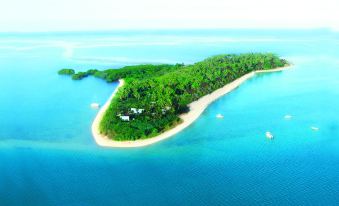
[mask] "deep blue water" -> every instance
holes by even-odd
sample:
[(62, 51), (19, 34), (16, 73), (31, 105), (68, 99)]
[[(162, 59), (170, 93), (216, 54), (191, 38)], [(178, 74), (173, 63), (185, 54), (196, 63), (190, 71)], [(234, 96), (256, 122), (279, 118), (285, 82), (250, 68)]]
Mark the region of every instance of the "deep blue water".
[[(203, 30), (174, 31), (132, 31), (69, 33), (8, 33), (0, 34), (0, 205), (48, 206), (53, 205), (229, 205), (339, 205), (339, 34), (326, 30)], [(83, 70), (91, 68), (118, 68), (124, 65), (144, 63), (192, 63), (216, 54), (241, 52), (274, 52), (294, 63), (293, 69), (283, 72), (257, 75), (228, 95), (221, 98), (211, 105), (196, 122), (184, 131), (169, 139), (149, 147), (133, 149), (110, 149), (97, 147), (91, 136), (90, 125), (97, 112), (88, 106), (93, 102), (104, 102), (116, 87), (117, 83), (109, 84), (94, 78), (87, 78), (80, 82), (55, 74), (61, 68), (69, 67)], [(271, 142), (264, 137), (268, 129), (276, 136)], [(290, 121), (283, 118), (286, 114), (294, 115)], [(219, 112), (225, 117), (221, 120), (214, 117)], [(319, 131), (311, 131), (311, 126), (320, 127)]]

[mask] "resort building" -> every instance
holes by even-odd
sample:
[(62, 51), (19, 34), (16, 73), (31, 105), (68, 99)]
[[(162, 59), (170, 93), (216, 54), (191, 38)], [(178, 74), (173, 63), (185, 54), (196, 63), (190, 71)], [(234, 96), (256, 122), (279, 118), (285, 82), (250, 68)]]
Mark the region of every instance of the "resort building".
[(130, 121), (130, 117), (128, 116), (120, 116), (121, 120), (126, 121)]
[(162, 114), (167, 114), (165, 113), (171, 109), (171, 107), (167, 106), (163, 109), (162, 110)]
[(143, 109), (131, 108), (131, 111), (135, 114), (140, 114), (145, 110)]

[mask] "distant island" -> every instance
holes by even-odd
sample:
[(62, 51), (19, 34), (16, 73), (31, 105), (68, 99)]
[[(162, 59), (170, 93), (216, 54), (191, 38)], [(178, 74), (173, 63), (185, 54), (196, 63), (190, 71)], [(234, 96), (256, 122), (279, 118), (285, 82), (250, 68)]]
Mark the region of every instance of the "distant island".
[(191, 65), (177, 64), (172, 65), (168, 64), (156, 65), (147, 64), (143, 65), (127, 66), (120, 69), (110, 69), (102, 71), (93, 69), (85, 72), (76, 72), (72, 69), (63, 69), (58, 72), (61, 75), (70, 75), (73, 80), (79, 80), (91, 75), (112, 82), (120, 80), (119, 86), (105, 105), (100, 110), (93, 124), (92, 128), (93, 134), (97, 143), (102, 146), (123, 147), (130, 147), (145, 146), (169, 137), (180, 131), (192, 123), (204, 110), (208, 105), (216, 99), (232, 90), (251, 77), (257, 72), (280, 71), (289, 65), (287, 61), (271, 53), (247, 53), (245, 54), (230, 54), (214, 56)]

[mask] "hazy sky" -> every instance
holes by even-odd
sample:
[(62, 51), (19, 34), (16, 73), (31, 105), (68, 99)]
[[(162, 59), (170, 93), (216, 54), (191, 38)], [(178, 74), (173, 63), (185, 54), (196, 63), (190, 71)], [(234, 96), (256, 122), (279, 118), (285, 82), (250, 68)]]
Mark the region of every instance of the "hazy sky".
[(38, 31), (83, 30), (100, 30), (146, 28), (241, 28), (247, 27), (274, 28), (305, 28), (322, 27), (339, 28), (339, 0), (231, 0), (123, 0), (0, 0), (0, 31)]

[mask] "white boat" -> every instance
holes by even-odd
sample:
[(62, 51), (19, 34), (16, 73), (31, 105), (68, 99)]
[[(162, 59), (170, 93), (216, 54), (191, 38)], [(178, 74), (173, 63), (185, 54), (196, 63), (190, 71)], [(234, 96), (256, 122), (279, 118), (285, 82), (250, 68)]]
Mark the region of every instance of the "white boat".
[(266, 135), (266, 138), (271, 139), (275, 138), (274, 137), (271, 132), (267, 131), (265, 135)]
[(292, 115), (285, 115), (284, 118), (287, 119), (287, 120), (292, 118)]
[(90, 105), (92, 107), (90, 108), (97, 109), (101, 106), (97, 103), (93, 103)]
[(320, 129), (317, 127), (312, 126), (311, 129), (314, 131), (318, 131)]
[(225, 117), (221, 114), (217, 114), (216, 117), (217, 118), (222, 119), (220, 118), (224, 118)]

